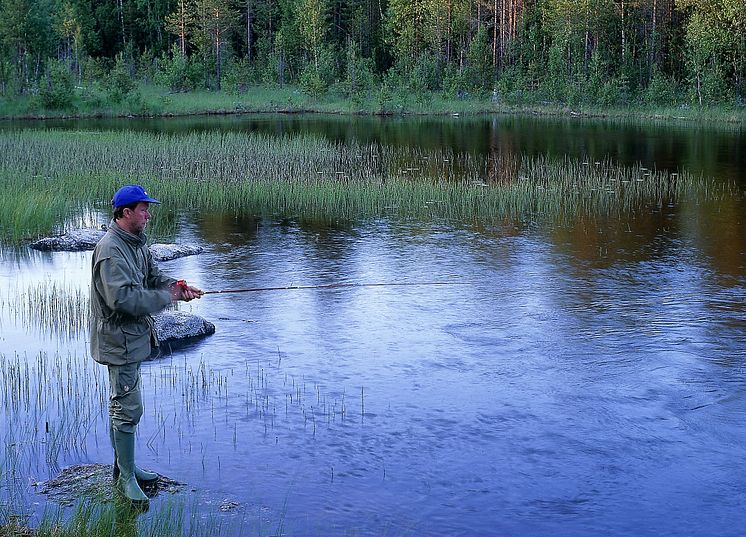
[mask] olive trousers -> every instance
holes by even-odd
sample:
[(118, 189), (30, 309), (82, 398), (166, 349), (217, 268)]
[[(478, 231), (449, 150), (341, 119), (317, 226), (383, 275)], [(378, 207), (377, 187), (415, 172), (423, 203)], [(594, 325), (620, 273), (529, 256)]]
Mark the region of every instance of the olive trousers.
[(118, 366), (108, 365), (110, 388), (109, 411), (112, 426), (117, 431), (125, 433), (134, 433), (143, 413), (140, 371), (140, 362)]

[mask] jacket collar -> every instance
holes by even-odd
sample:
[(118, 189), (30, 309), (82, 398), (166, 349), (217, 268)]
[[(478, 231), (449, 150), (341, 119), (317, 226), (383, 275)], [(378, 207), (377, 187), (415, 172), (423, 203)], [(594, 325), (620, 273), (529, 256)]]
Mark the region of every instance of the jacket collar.
[(147, 238), (144, 232), (137, 235), (133, 234), (123, 229), (117, 224), (115, 220), (112, 220), (109, 225), (109, 230), (120, 238), (133, 246), (138, 247), (144, 246), (147, 242)]

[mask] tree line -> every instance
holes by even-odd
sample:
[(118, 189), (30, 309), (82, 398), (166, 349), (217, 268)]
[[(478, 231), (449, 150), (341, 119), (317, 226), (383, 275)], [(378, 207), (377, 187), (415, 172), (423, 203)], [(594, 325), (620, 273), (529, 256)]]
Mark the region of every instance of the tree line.
[(509, 102), (547, 102), (577, 104), (617, 105), (635, 102), (666, 105), (683, 102), (701, 105), (744, 103), (746, 66), (746, 0), (0, 0), (0, 94), (5, 95), (43, 94), (53, 107), (58, 92), (97, 84), (109, 89), (109, 98), (120, 98), (132, 89), (134, 79), (167, 85), (174, 91), (205, 89), (244, 92), (254, 85), (297, 84), (310, 94), (319, 95), (331, 90), (358, 97), (369, 92), (406, 91), (416, 95), (439, 90), (451, 96), (491, 95)]

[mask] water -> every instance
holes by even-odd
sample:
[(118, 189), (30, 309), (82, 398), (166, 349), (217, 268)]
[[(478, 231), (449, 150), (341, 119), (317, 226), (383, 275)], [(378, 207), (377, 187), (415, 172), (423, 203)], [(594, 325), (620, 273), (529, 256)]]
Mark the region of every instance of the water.
[[(562, 228), (515, 222), (486, 228), (464, 223), (373, 220), (328, 226), (270, 219), (185, 215), (178, 240), (203, 245), (206, 253), (161, 264), (163, 269), (204, 289), (326, 284), (337, 282), (451, 281), (467, 285), (318, 289), (209, 296), (181, 306), (216, 323), (216, 335), (173, 351), (143, 367), (146, 411), (139, 431), (138, 458), (142, 465), (189, 484), (188, 510), (228, 534), (351, 535), (738, 535), (742, 533), (746, 400), (744, 328), (746, 324), (746, 240), (743, 233), (744, 201), (738, 198), (718, 206), (690, 203), (627, 215), (624, 221), (585, 217)], [(90, 253), (51, 253), (5, 250), (0, 258), (0, 351), (8, 363), (18, 352), (31, 364), (40, 350), (81, 372), (62, 382), (88, 394), (77, 419), (65, 424), (73, 439), (45, 443), (44, 422), (64, 413), (54, 399), (27, 419), (38, 441), (29, 442), (18, 485), (30, 510), (40, 512), (45, 502), (28, 483), (47, 478), (69, 464), (110, 461), (102, 395), (103, 369), (86, 357), (87, 334), (55, 332), (14, 307), (13, 297), (52, 280), (72, 289), (87, 287)], [(24, 412), (7, 406), (1, 429), (6, 445), (22, 436), (11, 426)], [(152, 512), (188, 496), (154, 499)], [(218, 507), (229, 500), (241, 505), (225, 513)]]

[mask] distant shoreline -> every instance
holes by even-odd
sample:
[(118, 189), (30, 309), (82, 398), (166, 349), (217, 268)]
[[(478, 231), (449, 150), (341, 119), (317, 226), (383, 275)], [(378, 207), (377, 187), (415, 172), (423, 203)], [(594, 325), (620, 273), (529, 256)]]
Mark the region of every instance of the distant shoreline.
[(693, 107), (681, 105), (664, 108), (635, 104), (619, 107), (604, 108), (581, 105), (574, 106), (547, 103), (511, 104), (485, 97), (448, 98), (437, 92), (415, 96), (398, 94), (385, 101), (370, 95), (357, 99), (331, 94), (317, 98), (309, 96), (292, 86), (277, 87), (259, 86), (241, 94), (201, 91), (174, 94), (159, 86), (142, 85), (124, 102), (95, 106), (89, 105), (81, 97), (72, 108), (65, 110), (48, 110), (40, 108), (34, 96), (28, 96), (0, 99), (0, 121), (87, 119), (144, 118), (258, 114), (327, 114), (347, 116), (407, 117), (412, 116), (472, 116), (494, 114), (514, 114), (559, 117), (635, 121), (694, 122), (721, 123), (737, 125), (746, 123), (746, 106)]

